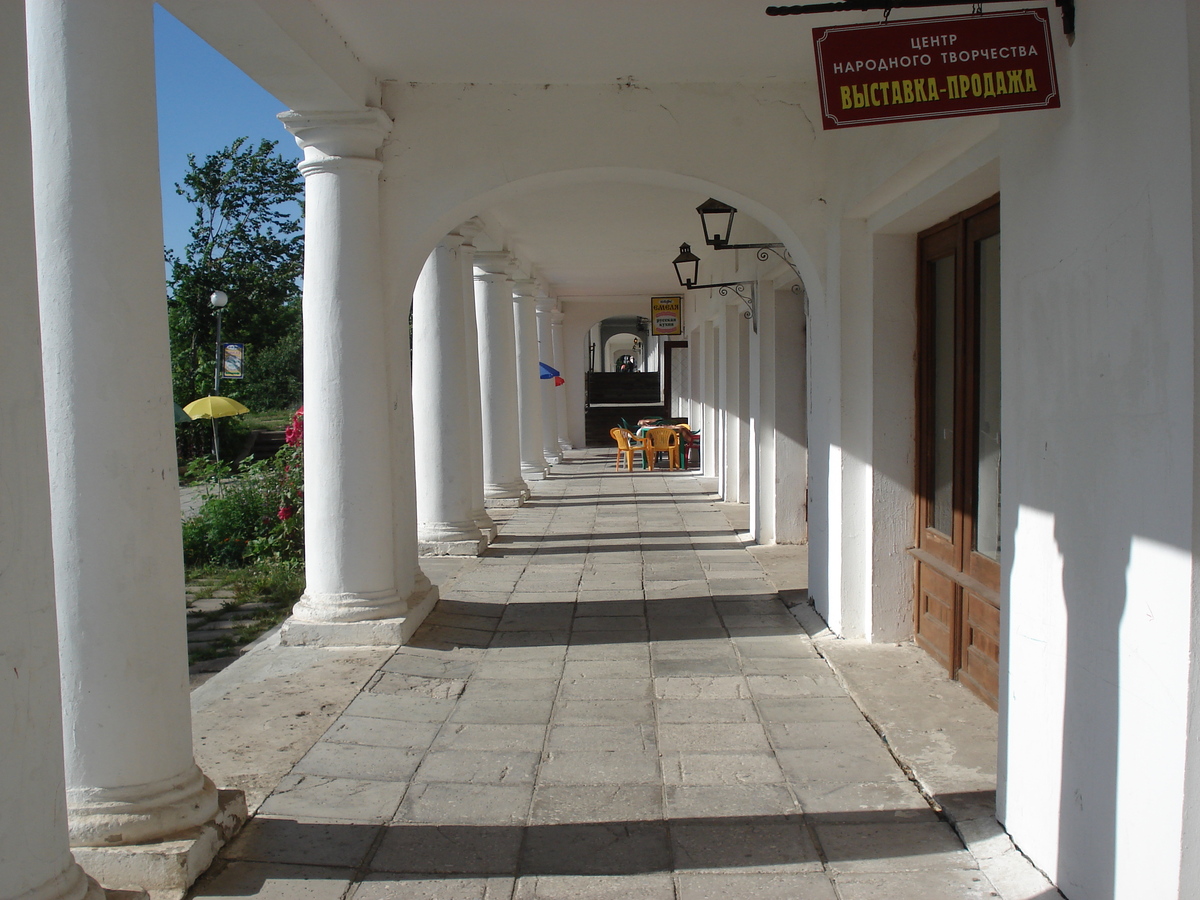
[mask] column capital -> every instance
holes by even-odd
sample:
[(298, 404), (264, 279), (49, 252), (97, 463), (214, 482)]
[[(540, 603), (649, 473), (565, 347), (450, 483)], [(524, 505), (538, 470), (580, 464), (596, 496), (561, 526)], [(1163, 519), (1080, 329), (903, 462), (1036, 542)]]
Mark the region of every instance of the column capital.
[(565, 320), (565, 313), (562, 311), (557, 309), (551, 313), (551, 322), (552, 326), (557, 327), (561, 326)]
[(474, 238), (483, 232), (483, 223), (476, 217), (474, 217), (462, 223), (454, 229), (454, 232), (461, 236), (465, 245), (473, 245)]
[(463, 235), (455, 231), (447, 234), (439, 241), (439, 246), (443, 246), (452, 251), (456, 251), (465, 243), (465, 239)]
[(536, 298), (535, 308), (538, 314), (552, 314), (557, 311), (557, 300), (553, 298), (543, 297)]
[(514, 298), (521, 300), (530, 300), (534, 299), (537, 288), (537, 282), (529, 278), (514, 279)]
[(497, 277), (505, 278), (509, 276), (513, 263), (511, 255), (506, 251), (477, 251), (474, 256), (473, 264), (476, 269), (481, 270), (476, 274), (476, 278), (481, 280), (487, 278), (495, 281)]
[(376, 161), (376, 153), (393, 127), (393, 122), (382, 110), (370, 107), (353, 111), (301, 112), (290, 110), (276, 116), (283, 125), (295, 138), (305, 155), (305, 163), (317, 163), (336, 158), (355, 158)]

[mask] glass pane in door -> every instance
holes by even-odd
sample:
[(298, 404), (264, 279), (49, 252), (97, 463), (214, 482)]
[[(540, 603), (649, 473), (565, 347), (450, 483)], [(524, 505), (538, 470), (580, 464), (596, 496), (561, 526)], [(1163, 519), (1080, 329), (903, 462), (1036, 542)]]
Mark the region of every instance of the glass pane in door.
[(979, 283), (978, 390), (978, 413), (975, 527), (975, 551), (997, 561), (1000, 557), (1000, 477), (1001, 455), (1000, 432), (1001, 391), (1000, 378), (1000, 235), (994, 235), (976, 243), (976, 254)]
[(932, 527), (950, 537), (953, 531), (954, 388), (955, 335), (955, 257), (949, 256), (931, 262), (932, 310), (933, 314), (932, 471), (931, 496)]

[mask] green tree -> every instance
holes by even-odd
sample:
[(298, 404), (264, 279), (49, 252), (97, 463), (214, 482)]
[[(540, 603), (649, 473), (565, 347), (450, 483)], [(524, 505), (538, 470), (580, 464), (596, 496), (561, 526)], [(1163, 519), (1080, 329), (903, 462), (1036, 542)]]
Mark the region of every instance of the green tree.
[(207, 299), (213, 291), (224, 290), (231, 298), (223, 314), (222, 339), (246, 344), (245, 379), (224, 382), (222, 392), (257, 410), (286, 408), (300, 401), (302, 377), (300, 280), (303, 260), (302, 209), (303, 181), (294, 163), (275, 153), (276, 142), (263, 140), (256, 147), (244, 136), (200, 162), (189, 153), (187, 172), (175, 191), (197, 207), (189, 241), (181, 255), (167, 250), (169, 307), (173, 386), (176, 401), (182, 405), (212, 392), (216, 343), (216, 319)]

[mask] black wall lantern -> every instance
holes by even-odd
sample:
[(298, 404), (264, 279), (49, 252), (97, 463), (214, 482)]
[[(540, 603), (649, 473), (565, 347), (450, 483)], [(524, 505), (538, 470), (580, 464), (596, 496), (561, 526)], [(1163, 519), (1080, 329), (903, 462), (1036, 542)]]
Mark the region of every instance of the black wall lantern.
[[(768, 261), (772, 252), (786, 263), (799, 278), (800, 274), (783, 243), (775, 242), (739, 244), (730, 243), (733, 222), (737, 209), (712, 197), (696, 208), (702, 220), (706, 244), (718, 250), (754, 249), (758, 260), (764, 262)], [(747, 281), (704, 284), (698, 284), (698, 267), (701, 260), (692, 252), (689, 244), (680, 244), (680, 253), (673, 261), (679, 284), (687, 290), (716, 288), (723, 297), (733, 293), (746, 305), (748, 311), (743, 315), (752, 321), (754, 332), (758, 332), (758, 315), (756, 297), (756, 281)], [(800, 286), (798, 282), (793, 288), (793, 292), (800, 293)]]
[(700, 259), (692, 252), (689, 244), (684, 243), (680, 245), (680, 254), (672, 261), (680, 284), (687, 290), (707, 289), (716, 288), (721, 296), (728, 296), (731, 292), (746, 305), (748, 311), (743, 315), (752, 321), (754, 332), (758, 331), (756, 299), (756, 282), (748, 281), (702, 284), (697, 283)]
[[(737, 209), (714, 198), (710, 198), (696, 208), (701, 217), (707, 244), (719, 250), (732, 249), (776, 250), (784, 248), (783, 243), (774, 242), (764, 243), (734, 244), (730, 243), (732, 228)], [(768, 257), (763, 253), (760, 258), (764, 260)]]
[(732, 229), (733, 220), (737, 209), (713, 198), (710, 198), (696, 208), (701, 217), (704, 231), (706, 244), (719, 248), (729, 241)]
[(698, 266), (701, 259), (691, 252), (690, 244), (682, 243), (679, 254), (673, 261), (674, 266), (680, 285), (686, 288), (690, 289), (697, 285), (698, 277)]

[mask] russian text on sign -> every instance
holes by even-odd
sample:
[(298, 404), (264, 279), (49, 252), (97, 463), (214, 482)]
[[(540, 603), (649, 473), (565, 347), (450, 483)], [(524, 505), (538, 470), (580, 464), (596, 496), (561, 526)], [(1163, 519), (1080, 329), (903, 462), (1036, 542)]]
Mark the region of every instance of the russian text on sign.
[(911, 20), (896, 23), (819, 28), (813, 30), (824, 124), (825, 128), (1057, 107), (1059, 100), (1046, 10), (1026, 10), (984, 15)]

